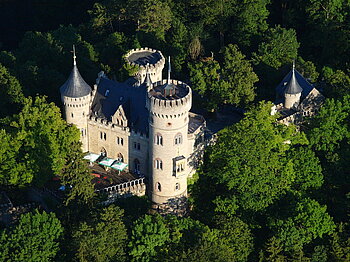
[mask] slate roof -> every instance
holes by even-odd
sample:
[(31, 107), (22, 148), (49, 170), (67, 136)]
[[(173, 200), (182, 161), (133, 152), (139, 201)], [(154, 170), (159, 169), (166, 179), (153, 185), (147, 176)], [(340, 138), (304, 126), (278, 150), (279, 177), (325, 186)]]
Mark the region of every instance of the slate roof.
[[(299, 88), (301, 88), (302, 96), (301, 94), (301, 99), (303, 99), (310, 93), (313, 88), (313, 85), (308, 82), (297, 70), (293, 69), (283, 78), (283, 79), (276, 88), (277, 96), (278, 94), (278, 98), (277, 100), (284, 98), (284, 93), (288, 92), (288, 94), (295, 94), (292, 92), (300, 92)], [(275, 102), (279, 102), (281, 101), (277, 101)], [(294, 70), (294, 75), (293, 73)]]
[(285, 90), (285, 94), (297, 94), (301, 93), (303, 89), (300, 86), (295, 76), (295, 69), (292, 69), (292, 75), (290, 81), (289, 81)]
[(161, 55), (157, 52), (145, 51), (141, 51), (143, 52), (137, 52), (133, 53), (128, 57), (126, 58), (131, 62), (133, 62), (137, 64), (145, 66), (148, 64), (155, 64), (161, 59)]
[(60, 87), (60, 91), (62, 96), (65, 96), (75, 98), (82, 97), (87, 95), (92, 91), (90, 86), (86, 83), (80, 74), (76, 65), (74, 65), (70, 75), (66, 82)]
[(146, 101), (147, 89), (144, 83), (140, 86), (131, 86), (125, 83), (121, 83), (104, 78), (101, 78), (91, 107), (92, 113), (90, 114), (110, 120), (120, 105), (122, 105), (128, 120), (128, 126), (137, 131), (147, 134), (148, 132), (148, 112), (146, 108), (145, 109)]

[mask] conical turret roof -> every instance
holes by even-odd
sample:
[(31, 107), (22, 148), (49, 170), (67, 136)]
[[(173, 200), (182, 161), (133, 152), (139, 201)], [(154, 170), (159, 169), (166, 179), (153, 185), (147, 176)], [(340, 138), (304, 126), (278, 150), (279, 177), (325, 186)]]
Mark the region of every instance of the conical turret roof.
[(84, 80), (80, 74), (76, 64), (74, 64), (72, 71), (69, 77), (65, 83), (60, 87), (60, 91), (62, 96), (70, 97), (74, 98), (81, 97), (85, 96), (91, 93), (92, 89), (91, 88)]
[(295, 69), (293, 64), (292, 74), (291, 78), (287, 85), (285, 90), (285, 94), (298, 94), (302, 92), (303, 90), (297, 80), (295, 74)]

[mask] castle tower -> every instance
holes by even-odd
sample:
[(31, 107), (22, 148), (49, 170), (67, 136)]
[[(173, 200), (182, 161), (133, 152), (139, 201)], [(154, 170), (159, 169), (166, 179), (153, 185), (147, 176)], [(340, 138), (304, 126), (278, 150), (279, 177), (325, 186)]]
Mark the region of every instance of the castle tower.
[(76, 125), (80, 132), (80, 139), (82, 143), (82, 148), (83, 152), (88, 151), (88, 136), (87, 123), (88, 117), (91, 98), (91, 87), (84, 81), (79, 72), (76, 63), (75, 47), (73, 45), (73, 68), (69, 77), (65, 83), (60, 87), (61, 98), (64, 105), (65, 121), (66, 119), (67, 123)]
[(189, 86), (182, 82), (170, 79), (170, 71), (167, 79), (153, 84), (153, 88), (149, 91), (146, 106), (149, 111), (149, 149), (150, 171), (149, 188), (151, 199), (155, 207), (164, 212), (177, 213), (182, 212), (186, 203), (187, 189), (187, 177), (189, 169), (187, 165), (188, 151), (188, 136), (189, 112), (192, 102), (192, 92)]
[(139, 69), (136, 74), (139, 78), (140, 83), (144, 82), (147, 75), (147, 70), (151, 78), (155, 82), (162, 80), (162, 71), (164, 67), (165, 63), (165, 59), (163, 55), (160, 51), (146, 47), (144, 48), (133, 49), (126, 54), (125, 58), (128, 63), (133, 66), (137, 66)]
[(284, 107), (288, 109), (295, 108), (299, 105), (301, 94), (303, 90), (299, 84), (296, 78), (295, 73), (295, 65), (293, 61), (292, 75), (291, 78), (286, 87), (284, 94), (285, 98)]

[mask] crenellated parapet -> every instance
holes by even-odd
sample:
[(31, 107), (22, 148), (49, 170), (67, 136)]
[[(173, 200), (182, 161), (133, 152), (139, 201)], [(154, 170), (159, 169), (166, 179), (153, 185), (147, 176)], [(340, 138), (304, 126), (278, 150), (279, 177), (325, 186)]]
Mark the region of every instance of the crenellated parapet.
[(162, 71), (164, 67), (165, 63), (165, 59), (162, 53), (160, 51), (150, 48), (147, 47), (143, 48), (134, 49), (130, 50), (125, 56), (126, 61), (132, 66), (138, 66), (139, 70), (136, 75), (140, 77), (140, 82), (143, 83), (145, 79), (147, 71), (150, 75), (152, 82), (160, 81), (162, 78)]
[(165, 119), (173, 119), (179, 118), (188, 113), (191, 107), (192, 103), (192, 93), (191, 89), (188, 85), (181, 81), (171, 79), (170, 84), (174, 85), (175, 92), (174, 95), (167, 97), (164, 93), (164, 87), (168, 82), (168, 80), (164, 80), (153, 83), (151, 91), (148, 94), (147, 108), (152, 116)]

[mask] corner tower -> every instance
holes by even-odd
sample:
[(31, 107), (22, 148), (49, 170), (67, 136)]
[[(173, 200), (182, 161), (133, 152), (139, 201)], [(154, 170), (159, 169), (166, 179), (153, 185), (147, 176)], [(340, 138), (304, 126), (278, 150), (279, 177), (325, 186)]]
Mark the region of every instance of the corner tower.
[(146, 48), (131, 49), (125, 56), (126, 60), (130, 65), (140, 67), (136, 75), (139, 77), (140, 84), (144, 82), (148, 71), (149, 75), (153, 82), (162, 81), (162, 71), (164, 67), (165, 63), (165, 59), (162, 53), (159, 51), (151, 48), (145, 47)]
[(80, 132), (80, 139), (82, 143), (82, 149), (84, 152), (88, 151), (88, 126), (87, 124), (90, 105), (91, 97), (91, 88), (84, 80), (81, 76), (78, 70), (76, 63), (75, 47), (73, 45), (73, 68), (69, 77), (65, 83), (60, 87), (61, 98), (64, 105), (65, 121), (66, 119), (67, 123), (76, 125)]
[(303, 90), (299, 84), (296, 78), (295, 73), (295, 65), (293, 61), (292, 75), (290, 80), (285, 90), (284, 95), (285, 96), (284, 107), (288, 109), (295, 108), (299, 105), (301, 96)]
[(170, 79), (170, 71), (169, 69), (168, 79), (153, 84), (151, 89), (148, 93), (148, 97), (146, 106), (149, 111), (149, 144), (150, 178), (149, 186), (150, 196), (155, 208), (165, 212), (181, 214), (186, 204), (187, 190), (187, 178), (189, 171), (187, 164), (188, 153), (188, 135), (189, 113), (192, 103), (192, 92), (190, 87), (184, 83), (180, 81)]

